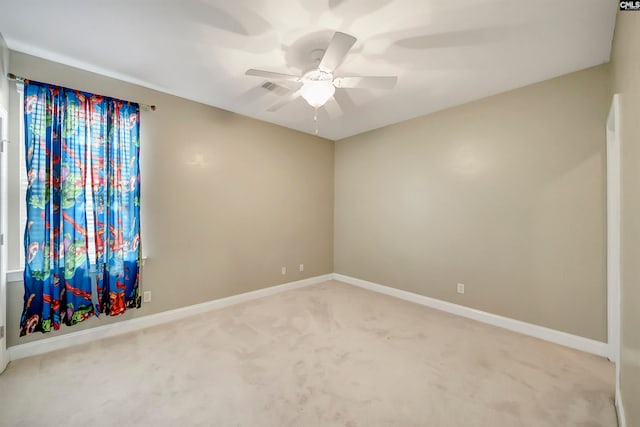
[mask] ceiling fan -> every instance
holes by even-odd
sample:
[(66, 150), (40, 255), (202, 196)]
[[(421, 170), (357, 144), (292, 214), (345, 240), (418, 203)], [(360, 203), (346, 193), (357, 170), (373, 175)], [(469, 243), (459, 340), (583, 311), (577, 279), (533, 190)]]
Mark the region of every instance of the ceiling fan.
[(246, 70), (246, 75), (266, 78), (277, 81), (281, 85), (292, 91), (286, 98), (268, 108), (267, 111), (276, 111), (285, 105), (301, 96), (311, 106), (317, 109), (323, 106), (334, 95), (336, 88), (352, 88), (389, 89), (394, 87), (397, 81), (397, 76), (353, 76), (335, 77), (334, 73), (356, 41), (356, 37), (336, 31), (326, 50), (318, 49), (310, 52), (315, 66), (300, 76), (253, 69)]

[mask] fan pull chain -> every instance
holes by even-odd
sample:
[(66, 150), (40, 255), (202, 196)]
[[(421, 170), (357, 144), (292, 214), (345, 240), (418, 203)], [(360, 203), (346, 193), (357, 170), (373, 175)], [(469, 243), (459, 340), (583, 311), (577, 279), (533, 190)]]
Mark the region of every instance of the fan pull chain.
[(315, 129), (315, 135), (318, 135), (319, 131), (318, 126), (318, 109), (316, 106), (315, 111), (314, 117)]

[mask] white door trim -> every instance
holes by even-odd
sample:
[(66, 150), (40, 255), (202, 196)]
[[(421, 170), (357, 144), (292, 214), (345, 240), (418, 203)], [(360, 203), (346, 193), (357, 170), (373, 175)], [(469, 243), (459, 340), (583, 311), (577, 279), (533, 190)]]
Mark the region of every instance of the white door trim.
[(610, 360), (616, 363), (616, 382), (619, 378), (620, 328), (621, 274), (621, 160), (619, 94), (614, 94), (606, 125), (607, 177), (607, 296), (608, 344), (610, 348)]
[(8, 119), (8, 113), (4, 108), (0, 107), (0, 208), (0, 233), (2, 237), (0, 244), (0, 327), (4, 328), (0, 340), (0, 373), (4, 370), (9, 361), (9, 356), (6, 347), (6, 294), (7, 248), (6, 236), (7, 230), (7, 181), (8, 177), (7, 168)]

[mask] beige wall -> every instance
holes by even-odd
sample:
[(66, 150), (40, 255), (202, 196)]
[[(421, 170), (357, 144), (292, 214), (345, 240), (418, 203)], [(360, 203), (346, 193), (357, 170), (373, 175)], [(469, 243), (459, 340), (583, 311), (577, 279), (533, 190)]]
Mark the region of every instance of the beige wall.
[[(598, 340), (606, 341), (604, 127), (610, 96), (608, 65), (597, 67), (343, 140), (335, 145), (335, 229), (333, 225), (334, 183), (334, 143), (169, 95), (11, 51), (11, 71), (38, 80), (158, 105), (158, 112), (142, 112), (143, 238), (147, 260), (142, 288), (153, 291), (153, 302), (118, 318), (94, 319), (61, 332), (65, 333), (334, 271), (346, 274)], [(13, 282), (8, 287), (8, 346), (48, 337), (45, 335), (17, 338), (17, 326), (22, 306), (22, 282)], [(17, 166), (21, 162), (14, 144), (9, 153), (14, 164), (10, 200), (13, 224), (17, 223)], [(10, 268), (16, 268), (21, 230), (13, 226), (8, 237), (13, 251)], [(458, 282), (466, 284), (465, 295), (454, 293)], [(18, 97), (11, 86), (11, 108), (15, 110)], [(201, 155), (206, 167), (188, 165)], [(280, 276), (280, 266), (287, 265), (289, 274)], [(298, 273), (297, 264), (305, 263), (305, 273)], [(14, 123), (12, 140), (18, 134)]]
[(621, 376), (620, 385), (628, 426), (640, 426), (640, 311), (639, 307), (640, 301), (640, 49), (640, 15), (636, 12), (619, 12), (617, 18), (612, 57), (613, 92), (620, 93), (622, 166), (622, 327)]
[[(605, 198), (605, 126), (610, 94), (608, 69), (606, 65), (582, 71), (336, 142), (334, 265), (336, 272), (605, 342), (606, 341)], [(465, 295), (456, 294), (456, 283), (466, 284)]]
[[(135, 316), (140, 316), (332, 272), (333, 230), (333, 179), (334, 143), (329, 141), (137, 86), (11, 51), (11, 72), (33, 79), (126, 99), (157, 105), (157, 112), (143, 112), (141, 120), (142, 217), (143, 246), (148, 258), (144, 271), (142, 288), (153, 292), (153, 301), (139, 310), (131, 310), (122, 317), (94, 319), (62, 331), (67, 333)], [(8, 284), (8, 346), (52, 336), (39, 334), (24, 338), (17, 337), (23, 295), (22, 282)], [(207, 166), (189, 165), (200, 155)], [(16, 210), (17, 200), (13, 196), (9, 206)], [(289, 267), (286, 276), (281, 275), (281, 265)], [(297, 266), (305, 263), (305, 271), (300, 273)], [(15, 246), (18, 229), (11, 243)]]

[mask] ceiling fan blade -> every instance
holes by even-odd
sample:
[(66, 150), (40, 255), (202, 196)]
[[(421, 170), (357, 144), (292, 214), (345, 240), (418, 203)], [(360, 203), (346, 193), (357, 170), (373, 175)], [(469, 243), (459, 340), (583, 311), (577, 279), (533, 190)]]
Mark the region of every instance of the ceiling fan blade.
[(274, 112), (282, 108), (282, 107), (300, 97), (301, 95), (299, 91), (296, 91), (287, 96), (280, 101), (270, 106), (267, 110), (269, 112)]
[(334, 98), (336, 102), (340, 107), (343, 112), (352, 112), (358, 110), (358, 106), (350, 96), (348, 92), (346, 91), (337, 90), (334, 95)]
[(363, 76), (359, 77), (339, 77), (333, 80), (334, 85), (338, 88), (359, 88), (382, 89), (392, 89), (397, 84), (397, 76), (368, 76), (366, 77)]
[(341, 64), (348, 52), (355, 43), (357, 39), (354, 37), (344, 33), (336, 32), (327, 48), (321, 61), (319, 67), (322, 71), (332, 72)]
[(283, 80), (281, 81), (276, 82), (278, 83), (273, 83), (289, 91), (293, 91), (294, 92), (300, 89), (302, 83), (298, 82), (296, 82)]
[(250, 69), (245, 72), (246, 75), (251, 76), (261, 77), (269, 79), (278, 80), (299, 81), (300, 77), (298, 76), (287, 74), (273, 72), (261, 70), (254, 69)]
[(334, 119), (335, 118), (340, 117), (344, 115), (344, 111), (341, 106), (337, 99), (335, 96), (330, 99), (324, 104), (324, 107), (328, 114), (330, 118)]

